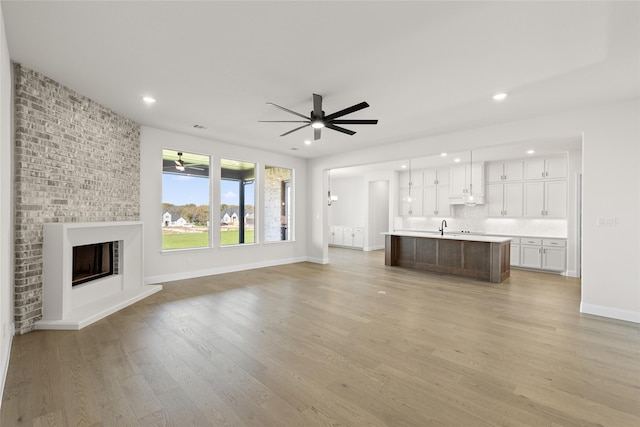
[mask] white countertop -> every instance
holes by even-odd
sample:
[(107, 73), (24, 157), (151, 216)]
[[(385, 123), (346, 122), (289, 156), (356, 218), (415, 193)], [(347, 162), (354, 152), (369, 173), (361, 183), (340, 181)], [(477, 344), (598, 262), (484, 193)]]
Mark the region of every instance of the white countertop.
[(445, 233), (444, 235), (440, 235), (440, 233), (411, 231), (396, 231), (392, 232), (386, 232), (381, 234), (386, 235), (409, 237), (416, 237), (440, 239), (451, 240), (473, 241), (495, 243), (499, 243), (511, 241), (511, 238), (507, 237), (502, 237), (490, 235), (478, 235), (463, 233)]

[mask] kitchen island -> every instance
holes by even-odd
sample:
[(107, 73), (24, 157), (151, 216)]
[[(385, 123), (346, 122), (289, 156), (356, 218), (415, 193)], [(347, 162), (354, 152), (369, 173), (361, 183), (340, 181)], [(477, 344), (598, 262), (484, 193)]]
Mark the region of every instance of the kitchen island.
[(463, 234), (445, 234), (409, 231), (394, 231), (385, 234), (385, 265), (405, 267), (441, 273), (457, 275), (485, 280), (496, 283), (500, 283), (510, 276), (510, 238), (491, 236)]

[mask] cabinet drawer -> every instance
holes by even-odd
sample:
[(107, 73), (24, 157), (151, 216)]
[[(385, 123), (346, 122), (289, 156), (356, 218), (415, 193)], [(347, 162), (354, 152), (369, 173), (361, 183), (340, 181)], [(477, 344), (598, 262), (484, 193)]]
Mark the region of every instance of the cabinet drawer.
[(516, 244), (520, 244), (521, 242), (521, 238), (517, 237), (511, 237), (511, 243), (512, 245)]
[(541, 243), (545, 246), (549, 246), (566, 247), (566, 240), (562, 239), (543, 239), (543, 243)]
[(521, 244), (528, 245), (542, 245), (542, 239), (532, 238), (521, 238)]

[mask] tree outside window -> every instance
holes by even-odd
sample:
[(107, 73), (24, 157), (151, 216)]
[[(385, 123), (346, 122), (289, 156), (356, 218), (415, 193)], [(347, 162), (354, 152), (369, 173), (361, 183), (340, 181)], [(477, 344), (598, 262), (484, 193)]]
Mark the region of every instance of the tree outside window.
[(206, 247), (210, 246), (209, 239), (210, 175), (210, 158), (207, 156), (170, 149), (163, 149), (162, 201), (162, 249), (167, 250)]

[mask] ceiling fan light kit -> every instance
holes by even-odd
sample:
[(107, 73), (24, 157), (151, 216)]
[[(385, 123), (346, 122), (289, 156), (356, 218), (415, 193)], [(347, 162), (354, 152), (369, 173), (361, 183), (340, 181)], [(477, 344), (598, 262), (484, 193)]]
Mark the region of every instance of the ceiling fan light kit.
[(377, 124), (378, 119), (339, 119), (339, 118), (362, 109), (369, 107), (368, 103), (362, 102), (334, 113), (326, 115), (322, 108), (322, 96), (317, 94), (313, 94), (313, 108), (308, 117), (302, 114), (283, 107), (271, 102), (266, 103), (303, 119), (305, 120), (267, 120), (258, 122), (287, 123), (304, 123), (304, 124), (280, 135), (285, 136), (298, 130), (311, 126), (314, 130), (314, 140), (319, 140), (321, 137), (321, 129), (326, 128), (350, 135), (356, 134), (356, 132), (337, 125), (348, 125)]

